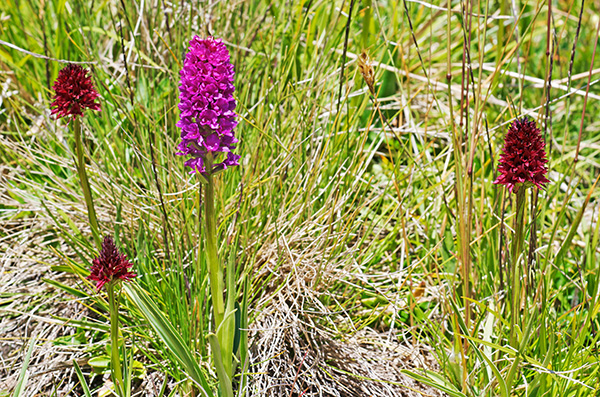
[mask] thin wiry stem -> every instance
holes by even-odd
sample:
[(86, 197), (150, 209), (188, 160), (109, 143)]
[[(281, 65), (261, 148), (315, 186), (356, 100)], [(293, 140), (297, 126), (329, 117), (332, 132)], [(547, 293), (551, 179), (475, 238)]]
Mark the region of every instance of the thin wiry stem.
[(581, 118), (579, 131), (578, 138), (574, 160), (573, 159), (574, 163), (577, 163), (579, 154), (580, 146), (584, 124), (588, 95), (590, 87), (591, 79), (594, 63), (600, 31), (600, 18), (597, 26), (596, 33), (594, 43), (594, 48), (591, 59), (587, 85), (586, 89), (586, 93), (584, 98), (582, 114)]
[[(547, 78), (545, 83), (546, 85), (546, 111), (544, 123), (544, 139), (548, 141), (549, 139), (549, 153), (552, 153), (552, 127), (550, 107), (552, 82), (553, 62), (553, 54), (554, 50), (553, 41), (553, 35), (551, 34), (552, 28), (551, 24), (552, 20), (552, 0), (548, 0), (547, 34), (546, 38), (547, 40), (546, 54), (547, 62)], [(548, 129), (550, 129), (550, 134), (548, 139), (547, 136)]]
[(338, 96), (337, 109), (337, 114), (339, 114), (340, 106), (342, 99), (342, 91), (344, 80), (344, 75), (346, 59), (346, 54), (348, 45), (349, 33), (350, 29), (351, 21), (355, 0), (351, 0), (349, 12), (346, 26), (345, 31), (344, 48), (342, 57), (342, 61), (340, 75), (340, 79)]
[(8, 47), (20, 52), (27, 54), (36, 58), (68, 64), (99, 64), (95, 61), (75, 61), (64, 59), (59, 59), (43, 55), (29, 51), (6, 41), (0, 40), (0, 45)]
[[(570, 90), (572, 78), (572, 73), (577, 44), (581, 28), (582, 19), (585, 0), (582, 0), (578, 19), (578, 23), (574, 40), (572, 48), (567, 81), (567, 92), (571, 91)], [(561, 154), (561, 159), (565, 152), (566, 145), (567, 139), (567, 135), (569, 123), (565, 121), (565, 123)], [(570, 113), (571, 99), (570, 95), (566, 100), (565, 118), (567, 121)]]
[[(156, 166), (156, 160), (154, 150), (154, 144), (153, 142), (154, 134), (149, 128), (148, 133), (148, 141), (150, 149), (151, 166), (152, 168), (154, 180), (157, 190), (159, 198), (160, 206), (163, 217), (163, 234), (164, 246), (166, 251), (167, 261), (171, 264), (170, 246), (170, 242), (168, 236), (170, 235), (172, 240), (173, 235), (171, 229), (164, 202), (161, 186), (158, 178), (158, 174)], [(165, 268), (163, 264), (163, 271)]]

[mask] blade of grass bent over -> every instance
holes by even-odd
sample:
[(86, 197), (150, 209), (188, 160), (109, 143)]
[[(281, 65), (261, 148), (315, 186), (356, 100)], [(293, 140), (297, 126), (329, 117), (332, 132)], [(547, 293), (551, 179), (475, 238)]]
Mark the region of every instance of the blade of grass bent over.
[(124, 289), (130, 298), (138, 307), (158, 335), (172, 352), (179, 363), (186, 371), (189, 376), (201, 387), (205, 396), (212, 397), (213, 395), (209, 386), (193, 354), (185, 344), (182, 339), (173, 326), (156, 305), (149, 297), (137, 284), (132, 282), (124, 285)]

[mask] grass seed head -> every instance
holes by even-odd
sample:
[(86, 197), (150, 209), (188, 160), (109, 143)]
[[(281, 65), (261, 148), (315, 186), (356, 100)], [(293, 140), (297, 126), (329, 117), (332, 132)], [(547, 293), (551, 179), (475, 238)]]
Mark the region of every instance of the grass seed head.
[(359, 70), (369, 89), (372, 95), (375, 96), (374, 83), (375, 82), (374, 71), (370, 58), (366, 50), (363, 50), (358, 59), (358, 66)]

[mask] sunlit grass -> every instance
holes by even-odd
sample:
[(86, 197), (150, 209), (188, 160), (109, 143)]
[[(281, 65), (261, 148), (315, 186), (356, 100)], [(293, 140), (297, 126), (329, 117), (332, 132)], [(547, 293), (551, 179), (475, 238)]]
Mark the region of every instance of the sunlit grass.
[[(306, 310), (329, 310), (317, 323), (343, 340), (368, 327), (400, 342), (430, 345), (440, 366), (436, 376), (412, 369), (424, 381), (462, 395), (595, 396), (598, 392), (599, 229), (598, 214), (598, 89), (593, 84), (588, 93), (578, 163), (574, 163), (589, 71), (596, 38), (597, 6), (585, 4), (570, 80), (569, 71), (581, 3), (552, 3), (550, 57), (546, 57), (548, 2), (454, 2), (449, 16), (446, 3), (399, 1), (229, 2), (205, 3), (49, 1), (9, 2), (1, 4), (0, 40), (52, 59), (87, 62), (102, 98), (103, 112), (86, 116), (84, 144), (91, 160), (87, 167), (102, 233), (110, 233), (134, 261), (140, 284), (177, 329), (186, 345), (195, 351), (206, 377), (213, 380), (205, 335), (210, 326), (205, 255), (201, 242), (199, 182), (183, 168), (183, 158), (176, 156), (179, 71), (190, 35), (209, 32), (228, 42), (236, 73), (241, 165), (219, 177), (216, 202), (221, 214), (220, 255), (235, 264), (239, 285), (249, 277), (250, 323), (278, 307), (277, 291), (298, 289)], [(67, 272), (83, 276), (95, 252), (71, 150), (73, 138), (64, 124), (49, 118), (50, 88), (62, 64), (0, 44), (2, 103), (0, 118), (1, 242), (7, 253), (29, 230), (49, 236), (43, 254), (31, 255), (55, 265), (48, 277)], [(547, 142), (551, 184), (537, 195), (537, 208), (526, 208), (525, 255), (533, 242), (531, 296), (523, 309), (526, 328), (518, 331), (522, 344), (517, 354), (508, 342), (511, 327), (503, 310), (509, 290), (507, 274), (514, 207), (511, 196), (493, 183), (503, 136), (511, 119), (524, 113), (539, 122)], [(165, 372), (174, 383), (188, 379), (171, 353), (144, 322), (136, 306), (124, 300), (124, 333), (135, 339), (137, 358), (151, 371)], [(60, 280), (70, 294), (77, 292), (93, 317), (74, 327), (88, 326), (86, 346), (78, 346), (90, 358), (104, 354), (106, 331), (90, 325), (105, 311), (105, 302), (90, 299), (92, 287), (77, 276)], [(366, 48), (374, 61), (377, 102), (371, 100), (355, 59)], [(0, 289), (0, 297), (2, 317), (7, 317), (23, 292)], [(2, 369), (2, 378), (19, 373), (19, 367)], [(464, 7), (473, 7), (473, 17), (464, 18)], [(552, 58), (552, 89), (546, 95)], [(290, 362), (292, 374), (305, 363)], [(290, 383), (286, 393), (303, 391)]]

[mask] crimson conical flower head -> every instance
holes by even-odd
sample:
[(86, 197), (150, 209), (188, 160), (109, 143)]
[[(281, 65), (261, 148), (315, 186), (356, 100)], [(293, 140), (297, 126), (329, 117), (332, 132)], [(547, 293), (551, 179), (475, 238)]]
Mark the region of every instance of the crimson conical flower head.
[(53, 86), (55, 93), (51, 107), (53, 107), (51, 114), (56, 114), (58, 119), (69, 116), (73, 118), (83, 115), (84, 111), (89, 108), (90, 109), (100, 111), (100, 104), (95, 101), (99, 94), (95, 89), (87, 69), (75, 64), (69, 64), (60, 71), (58, 77)]
[(189, 155), (193, 157), (184, 163), (195, 172), (206, 173), (205, 160), (209, 153), (215, 160), (220, 153), (226, 154), (224, 161), (212, 165), (216, 170), (238, 165), (239, 156), (232, 153), (237, 140), (234, 134), (234, 129), (237, 124), (234, 110), (236, 106), (236, 102), (233, 96), (234, 88), (234, 71), (227, 48), (220, 40), (210, 37), (203, 39), (196, 36), (191, 39), (180, 76), (180, 121), (176, 124), (181, 130), (181, 136), (182, 140), (178, 147), (178, 155)]
[(500, 174), (493, 183), (506, 185), (510, 192), (516, 192), (522, 185), (526, 188), (534, 185), (543, 189), (543, 185), (549, 182), (545, 175), (548, 171), (546, 165), (548, 161), (546, 157), (545, 147), (545, 143), (535, 122), (525, 118), (515, 120), (510, 126), (505, 138), (503, 152), (500, 157), (498, 170)]
[(111, 236), (106, 236), (103, 241), (100, 253), (98, 257), (94, 259), (92, 265), (88, 279), (97, 282), (96, 287), (99, 292), (105, 284), (121, 279), (127, 281), (137, 276), (128, 270), (133, 266), (128, 260), (125, 255), (120, 253)]

